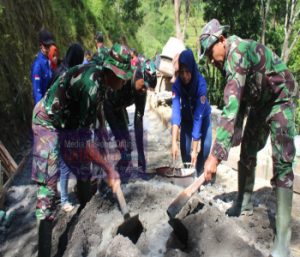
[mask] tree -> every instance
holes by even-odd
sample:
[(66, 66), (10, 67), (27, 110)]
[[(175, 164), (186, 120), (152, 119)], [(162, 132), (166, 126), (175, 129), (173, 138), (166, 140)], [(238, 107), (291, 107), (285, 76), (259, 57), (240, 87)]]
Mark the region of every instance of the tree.
[[(250, 38), (258, 41), (261, 29), (261, 25), (260, 4), (258, 0), (242, 0), (244, 1), (236, 0), (229, 0), (225, 1), (219, 0), (204, 0), (205, 5), (204, 10), (204, 20), (208, 21), (213, 18), (217, 18), (220, 22), (222, 24), (230, 25), (231, 31), (243, 38)], [(246, 17), (252, 17), (250, 18), (244, 18)]]
[(174, 9), (175, 25), (176, 37), (182, 40), (183, 41), (185, 40), (187, 27), (191, 9), (192, 1), (193, 0), (185, 0), (185, 6), (184, 25), (182, 30), (181, 27), (181, 23), (180, 19), (181, 13), (181, 0), (174, 0)]
[(271, 0), (261, 0), (261, 9), (262, 23), (262, 27), (261, 40), (260, 40), (262, 44), (265, 44), (265, 38), (267, 22), (268, 15), (270, 7), (270, 4)]
[[(300, 8), (296, 9), (297, 7), (297, 0), (286, 0), (286, 12), (285, 16), (284, 33), (285, 33), (284, 40), (282, 47), (282, 52), (281, 57), (283, 61), (287, 63), (289, 58), (290, 53), (293, 48), (297, 42), (299, 38), (300, 34), (300, 28), (298, 29), (296, 33), (295, 33), (294, 30), (296, 21), (299, 16), (300, 10)], [(293, 32), (296, 34), (294, 36), (294, 37), (295, 38), (291, 39)]]
[(186, 34), (186, 30), (188, 22), (188, 21), (190, 14), (190, 10), (191, 0), (185, 0), (185, 14), (184, 23), (183, 34), (182, 32), (183, 36), (183, 41), (184, 41)]
[(183, 40), (183, 35), (181, 29), (180, 21), (181, 7), (181, 0), (174, 0), (174, 9), (175, 23), (176, 37), (179, 39)]

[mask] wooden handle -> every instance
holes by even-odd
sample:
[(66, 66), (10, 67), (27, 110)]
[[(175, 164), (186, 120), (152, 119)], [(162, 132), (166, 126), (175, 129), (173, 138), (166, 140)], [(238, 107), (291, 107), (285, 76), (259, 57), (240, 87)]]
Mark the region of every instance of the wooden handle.
[(167, 212), (170, 218), (175, 218), (175, 217), (185, 205), (193, 194), (197, 191), (200, 186), (205, 182), (204, 173), (199, 177), (189, 186), (180, 193), (172, 202), (169, 206)]
[(204, 173), (202, 173), (193, 183), (184, 190), (181, 194), (183, 193), (187, 195), (188, 196), (192, 196), (205, 181)]
[(123, 193), (121, 189), (121, 186), (119, 185), (115, 194), (116, 194), (116, 197), (118, 201), (121, 211), (124, 217), (125, 218), (129, 217), (129, 212), (127, 206), (126, 201), (124, 197)]

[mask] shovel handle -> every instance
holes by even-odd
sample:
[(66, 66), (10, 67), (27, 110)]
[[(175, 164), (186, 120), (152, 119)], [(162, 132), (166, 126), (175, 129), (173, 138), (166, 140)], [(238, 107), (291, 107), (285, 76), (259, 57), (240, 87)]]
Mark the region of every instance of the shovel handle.
[(117, 199), (122, 213), (125, 218), (129, 217), (129, 212), (127, 206), (126, 201), (124, 197), (123, 193), (121, 189), (121, 188), (120, 184), (117, 189), (115, 194)]
[(191, 196), (195, 193), (198, 189), (205, 181), (204, 173), (202, 173), (194, 182), (183, 191), (186, 195), (190, 197)]
[(196, 192), (201, 185), (205, 182), (204, 173), (199, 177), (189, 186), (180, 193), (172, 202), (169, 206), (167, 210), (167, 212), (170, 218), (175, 218), (175, 217), (185, 205), (189, 200), (192, 195)]

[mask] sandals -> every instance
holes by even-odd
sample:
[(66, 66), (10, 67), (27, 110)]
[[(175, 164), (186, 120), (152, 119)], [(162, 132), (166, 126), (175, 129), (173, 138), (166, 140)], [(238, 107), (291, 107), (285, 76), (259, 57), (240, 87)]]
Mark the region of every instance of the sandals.
[(71, 203), (67, 202), (63, 204), (62, 207), (63, 211), (67, 212), (71, 212), (74, 208), (74, 207)]

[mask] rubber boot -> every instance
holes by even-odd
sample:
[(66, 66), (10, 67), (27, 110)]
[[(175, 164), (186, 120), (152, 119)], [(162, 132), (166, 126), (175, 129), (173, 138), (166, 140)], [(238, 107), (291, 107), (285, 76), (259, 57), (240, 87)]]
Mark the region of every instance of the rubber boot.
[(44, 219), (43, 220), (39, 220), (37, 221), (38, 231), (38, 257), (49, 257), (51, 256), (51, 252), (52, 234), (52, 225), (53, 227), (52, 221), (51, 221)]
[(233, 204), (233, 206), (228, 209), (227, 208), (226, 214), (229, 216), (237, 217), (241, 215), (252, 215), (253, 213), (253, 205), (251, 201), (251, 198), (253, 190), (255, 178), (255, 167), (251, 170), (247, 169), (240, 161), (238, 164), (238, 194), (237, 198)]
[(276, 200), (277, 204), (276, 215), (276, 234), (274, 243), (272, 251), (272, 257), (286, 257), (290, 256), (289, 246), (291, 238), (291, 229), (290, 225), (291, 221), (291, 214), (292, 204), (293, 190), (286, 188), (276, 188)]

